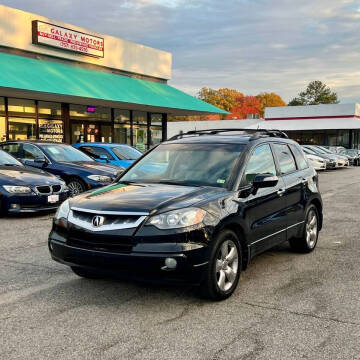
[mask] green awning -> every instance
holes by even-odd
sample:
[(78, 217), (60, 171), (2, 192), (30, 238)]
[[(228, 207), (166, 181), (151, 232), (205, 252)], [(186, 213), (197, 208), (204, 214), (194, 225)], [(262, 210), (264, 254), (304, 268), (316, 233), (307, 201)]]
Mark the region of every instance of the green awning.
[(1, 95), (15, 96), (25, 96), (36, 99), (71, 102), (92, 105), (106, 105), (124, 107), (128, 106), (132, 109), (141, 109), (151, 111), (161, 111), (177, 115), (194, 114), (228, 114), (225, 111), (200, 100), (166, 84), (132, 78), (107, 72), (91, 70), (54, 61), (46, 61), (4, 53), (0, 53), (0, 83)]

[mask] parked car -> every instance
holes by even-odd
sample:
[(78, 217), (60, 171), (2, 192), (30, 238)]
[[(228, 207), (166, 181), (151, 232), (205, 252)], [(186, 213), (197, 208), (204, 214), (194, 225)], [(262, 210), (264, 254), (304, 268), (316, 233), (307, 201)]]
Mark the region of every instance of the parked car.
[(68, 198), (69, 192), (65, 182), (50, 174), (42, 170), (25, 166), (19, 161), (9, 154), (4, 151), (0, 150), (0, 214), (14, 213), (35, 212), (45, 210), (53, 210), (57, 208), (60, 203)]
[[(94, 278), (112, 274), (125, 274), (132, 276), (172, 282), (181, 281), (200, 285), (203, 294), (212, 299), (224, 299), (231, 295), (238, 284), (240, 273), (254, 256), (284, 241), (289, 241), (292, 248), (297, 251), (308, 253), (314, 250), (322, 224), (322, 202), (318, 187), (318, 177), (316, 172), (308, 163), (298, 144), (286, 138), (283, 132), (260, 130), (247, 133), (237, 133), (233, 130), (218, 130), (192, 132), (180, 135), (155, 147), (121, 175), (118, 182), (102, 189), (78, 195), (63, 204), (56, 213), (49, 239), (49, 248), (53, 259), (71, 267), (74, 273), (82, 277)], [(142, 170), (153, 163), (164, 162), (163, 172), (155, 173)]]
[(0, 144), (0, 148), (14, 156), (28, 166), (39, 168), (62, 178), (66, 183), (69, 189), (71, 197), (82, 192), (110, 184), (124, 168), (120, 168), (109, 164), (102, 164), (97, 162), (82, 152), (69, 145), (64, 144), (34, 141), (8, 141)]
[(88, 155), (92, 157), (97, 161), (107, 163), (125, 168), (129, 167), (135, 160), (142, 156), (142, 153), (136, 149), (130, 146), (125, 144), (107, 143), (77, 143), (72, 145)]
[(344, 158), (344, 157), (337, 154), (332, 154), (328, 153), (321, 149), (316, 146), (312, 145), (303, 145), (303, 149), (305, 148), (313, 151), (316, 155), (336, 161), (335, 162), (335, 167), (338, 168), (346, 166), (350, 165), (349, 164), (348, 160)]
[(351, 155), (347, 153), (347, 149), (339, 147), (337, 147), (336, 151), (332, 150), (329, 149), (323, 146), (316, 146), (327, 153), (334, 153), (342, 157), (346, 160), (348, 161), (348, 165), (354, 165), (356, 161), (357, 155)]
[(354, 149), (341, 149), (343, 150), (339, 150), (339, 154), (342, 155), (347, 156), (351, 165), (359, 166), (359, 155), (358, 150)]
[(316, 156), (320, 157), (324, 159), (326, 163), (326, 169), (334, 169), (337, 167), (337, 163), (336, 158), (321, 154), (316, 152), (310, 148), (306, 147), (302, 145), (302, 149), (304, 152), (306, 156)]
[(311, 165), (314, 169), (318, 171), (321, 170), (326, 170), (327, 166), (327, 159), (325, 159), (317, 155), (313, 154), (305, 153), (306, 156)]

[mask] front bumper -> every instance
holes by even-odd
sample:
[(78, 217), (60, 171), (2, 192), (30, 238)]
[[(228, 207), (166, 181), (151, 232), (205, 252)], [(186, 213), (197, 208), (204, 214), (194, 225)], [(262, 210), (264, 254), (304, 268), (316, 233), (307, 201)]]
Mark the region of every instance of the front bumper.
[[(51, 255), (54, 260), (66, 265), (80, 267), (89, 268), (108, 275), (124, 277), (135, 279), (148, 280), (153, 282), (170, 283), (174, 283), (199, 284), (202, 280), (208, 265), (208, 252), (209, 248), (206, 243), (195, 242), (189, 242), (189, 233), (179, 234), (176, 237), (177, 242), (155, 242), (155, 237), (149, 237), (148, 242), (143, 236), (139, 240), (135, 235), (133, 238), (133, 245), (130, 250), (125, 248), (119, 250), (119, 248), (108, 249), (103, 248), (104, 244), (94, 247), (87, 245), (78, 244), (67, 239), (67, 235), (56, 230), (56, 228), (51, 231), (49, 238), (49, 248)], [(170, 269), (165, 266), (165, 258), (171, 258), (176, 260), (177, 264), (176, 269)], [(123, 240), (119, 236), (118, 240), (119, 244)], [(196, 236), (199, 236), (199, 232), (196, 232)]]
[(13, 194), (2, 192), (0, 197), (2, 209), (4, 211), (7, 213), (33, 213), (43, 211), (48, 211), (55, 210), (63, 201), (67, 199), (69, 195), (68, 191), (63, 191), (65, 192), (58, 193), (59, 197), (59, 201), (55, 203), (48, 203), (48, 195), (44, 195), (32, 193), (28, 194)]

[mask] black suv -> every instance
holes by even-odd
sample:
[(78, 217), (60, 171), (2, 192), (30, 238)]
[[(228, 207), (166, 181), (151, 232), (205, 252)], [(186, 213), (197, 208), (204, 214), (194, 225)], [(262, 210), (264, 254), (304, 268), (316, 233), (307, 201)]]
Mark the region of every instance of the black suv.
[(117, 182), (101, 189), (79, 195), (64, 202), (57, 212), (49, 238), (49, 248), (53, 259), (70, 266), (78, 276), (95, 278), (110, 274), (126, 274), (136, 278), (188, 282), (199, 285), (204, 295), (217, 300), (226, 298), (232, 294), (238, 284), (240, 273), (254, 256), (276, 245), (288, 240), (295, 251), (308, 253), (315, 249), (322, 223), (322, 202), (318, 186), (318, 177), (315, 171), (308, 163), (299, 145), (280, 131), (233, 129), (212, 130), (191, 132), (177, 136), (157, 146), (145, 154), (121, 175)]

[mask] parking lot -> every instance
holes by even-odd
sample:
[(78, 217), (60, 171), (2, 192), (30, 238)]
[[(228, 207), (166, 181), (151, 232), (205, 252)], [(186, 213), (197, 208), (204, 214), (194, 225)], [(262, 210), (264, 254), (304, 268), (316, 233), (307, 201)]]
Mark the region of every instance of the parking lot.
[(80, 279), (67, 268), (51, 260), (47, 248), (47, 238), (51, 225), (51, 215), (17, 217), (0, 219), (0, 359), (226, 359), (360, 359), (360, 239), (359, 203), (360, 191), (360, 168), (356, 167), (320, 173), (320, 183), (324, 204), (324, 225), (316, 251), (308, 255), (296, 254), (285, 244), (255, 258), (241, 277), (240, 283), (234, 295), (224, 302), (209, 302), (199, 298), (191, 287), (165, 287), (124, 281)]

